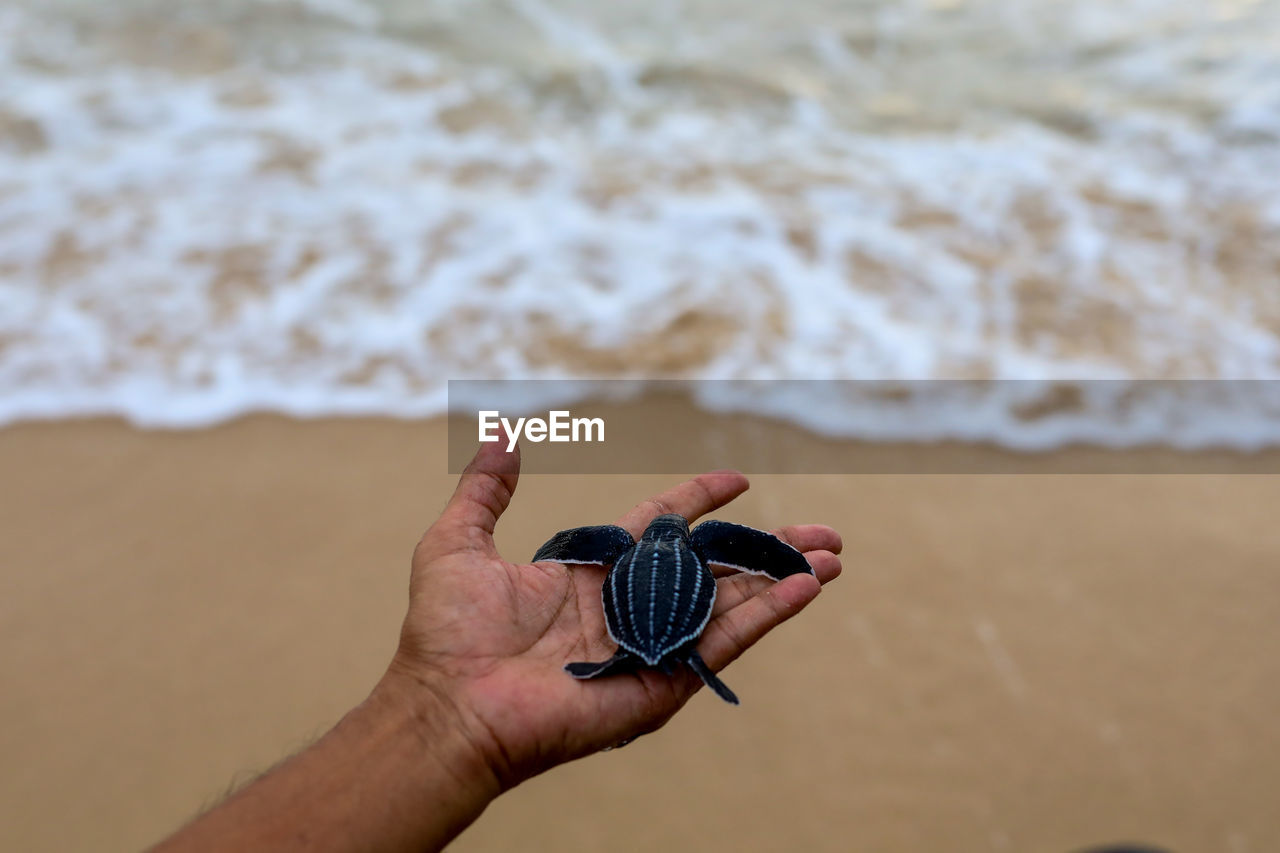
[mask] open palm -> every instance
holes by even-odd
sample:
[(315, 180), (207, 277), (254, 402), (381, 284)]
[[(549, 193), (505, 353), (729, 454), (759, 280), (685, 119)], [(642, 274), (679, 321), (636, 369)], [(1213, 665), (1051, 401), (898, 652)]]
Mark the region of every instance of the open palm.
[[(561, 762), (627, 741), (663, 725), (703, 683), (684, 666), (672, 675), (649, 669), (589, 682), (574, 680), (562, 670), (568, 661), (604, 660), (617, 649), (606, 633), (601, 596), (605, 568), (552, 562), (510, 563), (498, 554), (493, 539), (494, 526), (509, 504), (519, 477), (520, 454), (485, 444), (462, 476), (458, 488), (437, 522), (426, 532), (414, 554), (409, 607), (395, 666), (452, 700), (468, 733), (505, 788)], [(721, 670), (772, 628), (814, 600), (823, 584), (840, 573), (840, 536), (821, 524), (779, 528), (772, 532), (805, 554), (817, 577), (797, 574), (777, 583), (765, 577), (737, 574), (721, 575), (713, 614), (697, 650), (713, 670)], [(617, 522), (636, 538), (656, 515), (676, 512), (691, 521), (728, 503), (748, 488), (747, 479), (737, 471), (703, 474), (635, 507)]]

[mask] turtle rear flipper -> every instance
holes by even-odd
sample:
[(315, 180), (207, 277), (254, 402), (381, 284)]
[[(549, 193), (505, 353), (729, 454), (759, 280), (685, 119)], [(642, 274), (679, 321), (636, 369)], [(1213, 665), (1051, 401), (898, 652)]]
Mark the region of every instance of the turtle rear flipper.
[(636, 544), (629, 531), (615, 525), (604, 525), (574, 528), (562, 531), (556, 534), (539, 548), (533, 557), (534, 562), (549, 560), (564, 563), (599, 564), (610, 564)]
[(706, 664), (696, 650), (689, 653), (685, 661), (709, 688), (725, 701), (733, 705), (739, 705), (740, 701), (730, 688), (728, 688)]
[(749, 527), (711, 519), (699, 525), (690, 534), (690, 544), (704, 561), (727, 566), (744, 572), (767, 575), (777, 580), (795, 574), (815, 574), (802, 553), (772, 534)]
[(589, 679), (631, 670), (635, 668), (640, 662), (638, 657), (620, 648), (613, 657), (605, 661), (596, 663), (590, 662), (578, 662), (566, 664), (563, 669), (577, 679)]

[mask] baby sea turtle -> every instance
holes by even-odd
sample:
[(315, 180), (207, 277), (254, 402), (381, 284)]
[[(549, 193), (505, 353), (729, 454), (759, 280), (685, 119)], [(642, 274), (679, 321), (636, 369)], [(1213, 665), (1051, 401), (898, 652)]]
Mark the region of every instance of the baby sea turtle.
[(565, 563), (612, 565), (603, 584), (602, 596), (608, 634), (620, 646), (614, 657), (600, 663), (580, 662), (567, 664), (564, 669), (575, 678), (588, 679), (645, 666), (658, 667), (670, 674), (673, 662), (686, 662), (721, 699), (738, 705), (737, 696), (709, 669), (696, 650), (697, 641), (709, 620), (716, 595), (716, 582), (707, 564), (714, 563), (744, 572), (767, 575), (777, 580), (797, 573), (815, 574), (802, 553), (771, 534), (749, 527), (715, 520), (707, 521), (690, 531), (687, 519), (677, 514), (665, 514), (654, 519), (637, 542), (626, 529), (613, 525), (582, 527), (559, 532), (537, 550), (533, 561), (550, 560)]

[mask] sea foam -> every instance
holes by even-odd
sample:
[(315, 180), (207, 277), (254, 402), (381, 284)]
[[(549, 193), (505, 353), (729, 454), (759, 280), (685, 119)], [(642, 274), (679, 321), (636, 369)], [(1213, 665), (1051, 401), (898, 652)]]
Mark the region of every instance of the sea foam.
[[(150, 426), (202, 426), (249, 412), (420, 417), (443, 411), (447, 378), (1275, 379), (1280, 367), (1280, 2), (973, 0), (969, 2), (608, 3), (537, 0), (459, 3), (226, 0), (182, 7), (139, 0), (111, 5), (31, 1), (0, 9), (0, 423), (110, 413)], [(982, 439), (1028, 448), (1072, 442), (1258, 445), (1280, 441), (1280, 422), (1265, 412), (1225, 419), (1200, 406), (1201, 417), (1123, 426), (1114, 416), (1029, 425), (1004, 408), (979, 421), (932, 419), (911, 437)], [(812, 429), (871, 438), (893, 437), (862, 400)], [(785, 400), (742, 400), (733, 407), (805, 421)]]

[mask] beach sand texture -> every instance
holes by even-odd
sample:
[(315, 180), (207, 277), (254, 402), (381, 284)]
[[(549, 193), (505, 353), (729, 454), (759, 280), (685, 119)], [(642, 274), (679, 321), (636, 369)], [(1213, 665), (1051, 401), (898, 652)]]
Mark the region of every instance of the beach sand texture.
[[(455, 843), (456, 850), (1067, 850), (1103, 840), (1142, 839), (1185, 851), (1277, 849), (1280, 833), (1272, 802), (1280, 781), (1278, 622), (1280, 532), (1273, 519), (1280, 483), (1273, 476), (763, 476), (721, 516), (757, 526), (812, 520), (836, 525), (845, 537), (845, 575), (804, 612), (725, 673), (745, 704), (736, 710), (702, 693), (665, 729), (629, 747), (554, 770), (503, 797)], [(293, 421), (262, 416), (199, 432), (142, 432), (108, 421), (18, 426), (0, 432), (0, 537), (4, 550), (5, 593), (0, 602), (0, 786), (0, 848), (15, 850), (136, 850), (324, 730), (370, 689), (395, 645), (412, 545), (448, 496), (455, 478), (444, 473), (444, 422)], [(523, 558), (560, 527), (603, 521), (671, 482), (667, 477), (531, 476), (524, 480), (497, 537), (504, 553)]]

